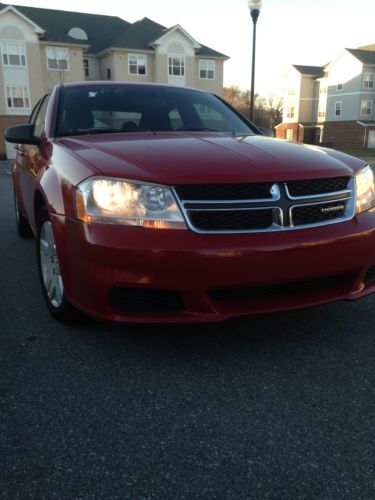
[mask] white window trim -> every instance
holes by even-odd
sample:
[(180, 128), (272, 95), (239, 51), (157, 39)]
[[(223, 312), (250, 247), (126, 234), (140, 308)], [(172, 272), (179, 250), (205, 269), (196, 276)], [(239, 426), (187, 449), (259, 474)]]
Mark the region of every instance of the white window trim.
[[(335, 102), (334, 111), (334, 118), (338, 118), (342, 116), (342, 114), (343, 102), (341, 101), (337, 101)], [(337, 110), (336, 105), (339, 104), (340, 104), (340, 113), (338, 116), (336, 113), (336, 108)]]
[[(130, 76), (134, 76), (147, 77), (148, 75), (148, 63), (146, 54), (141, 54), (129, 53), (128, 56), (128, 75)], [(139, 68), (138, 61), (138, 57), (143, 57), (145, 60), (145, 74), (140, 74), (138, 71), (138, 66)], [(135, 57), (137, 60), (137, 73), (131, 73), (130, 70), (130, 57)]]
[[(373, 100), (369, 99), (362, 99), (360, 105), (360, 116), (365, 116), (367, 117), (372, 116), (373, 112)], [(371, 103), (370, 109), (370, 113), (362, 113), (362, 102)], [(366, 108), (367, 110), (367, 105)]]
[[(199, 69), (198, 67), (199, 73), (199, 79), (202, 80), (214, 81), (216, 78), (216, 61), (212, 59), (199, 59)], [(212, 62), (213, 64), (213, 78), (209, 78), (207, 77), (205, 78), (201, 77), (201, 63), (205, 63), (206, 62)], [(205, 70), (208, 75), (208, 71), (207, 69)]]
[[(167, 73), (168, 77), (177, 78), (185, 78), (186, 76), (186, 58), (184, 55), (178, 54), (168, 54), (167, 67)], [(183, 60), (184, 75), (174, 75), (169, 73), (169, 67), (170, 69), (169, 60), (171, 59), (175, 59), (173, 58), (178, 58), (182, 60)], [(173, 69), (173, 64), (172, 67)]]
[[(9, 115), (10, 114), (29, 114), (31, 111), (31, 104), (30, 89), (28, 85), (10, 84), (8, 84), (4, 86), (4, 90), (6, 109)], [(15, 88), (19, 88), (26, 89), (27, 93), (26, 97), (28, 98), (29, 102), (29, 106), (27, 107), (15, 107), (13, 106), (9, 107), (8, 104), (8, 98), (7, 91), (8, 87), (10, 89)], [(25, 100), (25, 96), (23, 92), (22, 91), (23, 97)], [(13, 101), (13, 96), (11, 98)]]
[[(287, 119), (291, 119), (295, 118), (295, 111), (296, 107), (294, 106), (288, 106), (286, 112), (287, 110)], [(290, 111), (288, 110), (294, 110), (292, 111), (288, 112)]]
[[(20, 68), (24, 69), (28, 67), (27, 53), (26, 46), (25, 42), (17, 40), (10, 40), (12, 41), (6, 40), (0, 40), (0, 50), (1, 56), (2, 66), (6, 68)], [(25, 65), (18, 65), (6, 64), (4, 63), (2, 47), (3, 44), (7, 45), (11, 44), (15, 44), (23, 46), (24, 52), (25, 61)], [(7, 50), (7, 54), (9, 58), (9, 53)]]
[[(365, 72), (363, 78), (363, 88), (366, 89), (370, 89), (374, 90), (375, 86), (375, 73), (371, 72)], [(365, 87), (365, 79), (367, 75), (371, 76), (371, 74), (373, 78), (368, 80), (367, 83), (372, 82), (372, 87), (369, 86)]]
[[(70, 69), (69, 53), (69, 49), (67, 47), (61, 46), (47, 46), (45, 47), (45, 51), (47, 70), (50, 71), (57, 71), (68, 72)], [(48, 54), (48, 50), (60, 50), (58, 49), (62, 49), (66, 51), (67, 55), (66, 62), (67, 60), (67, 67), (66, 69), (56, 68), (51, 68), (49, 67), (48, 58), (49, 60)]]

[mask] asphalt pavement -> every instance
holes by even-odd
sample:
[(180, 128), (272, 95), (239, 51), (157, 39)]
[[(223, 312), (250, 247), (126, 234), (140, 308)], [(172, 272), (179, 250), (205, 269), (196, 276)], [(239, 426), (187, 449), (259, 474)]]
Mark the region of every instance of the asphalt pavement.
[(375, 493), (375, 296), (353, 303), (338, 303), (301, 311), (251, 317), (208, 326), (131, 326), (103, 324), (83, 317), (75, 326), (64, 326), (54, 321), (47, 312), (37, 279), (34, 240), (20, 240), (15, 233), (11, 180), (7, 164), (1, 164), (0, 176), (0, 498), (9, 499), (285, 499), (375, 499)]

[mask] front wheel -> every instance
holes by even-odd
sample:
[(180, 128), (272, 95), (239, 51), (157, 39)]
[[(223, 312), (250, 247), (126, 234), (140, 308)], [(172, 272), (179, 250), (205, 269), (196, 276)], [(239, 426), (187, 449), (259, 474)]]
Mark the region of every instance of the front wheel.
[(76, 315), (76, 311), (70, 303), (65, 299), (63, 280), (61, 275), (54, 237), (52, 224), (49, 218), (48, 211), (44, 208), (40, 214), (38, 220), (37, 245), (37, 256), (40, 279), (44, 296), (49, 310), (56, 319), (64, 323), (72, 321)]

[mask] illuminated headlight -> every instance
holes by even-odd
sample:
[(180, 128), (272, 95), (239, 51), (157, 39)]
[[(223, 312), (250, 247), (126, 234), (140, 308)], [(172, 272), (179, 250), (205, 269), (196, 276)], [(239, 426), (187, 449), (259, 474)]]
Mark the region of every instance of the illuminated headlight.
[(356, 176), (356, 212), (359, 213), (367, 210), (371, 208), (375, 207), (375, 182), (373, 170), (370, 166), (367, 166), (359, 172)]
[(169, 228), (182, 229), (186, 228), (182, 215), (177, 205), (170, 188), (163, 186), (135, 181), (131, 181), (114, 178), (94, 177), (84, 181), (77, 187), (76, 196), (76, 208), (77, 218), (85, 223), (98, 222), (165, 229)]

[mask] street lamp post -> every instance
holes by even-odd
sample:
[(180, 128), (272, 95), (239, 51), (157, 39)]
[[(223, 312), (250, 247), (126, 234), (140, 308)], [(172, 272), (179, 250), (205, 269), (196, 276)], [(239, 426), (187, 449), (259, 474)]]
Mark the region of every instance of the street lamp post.
[(253, 34), (252, 57), (252, 69), (251, 80), (250, 103), (250, 120), (253, 121), (254, 107), (254, 97), (255, 75), (255, 65), (256, 43), (256, 27), (258, 19), (262, 5), (262, 0), (248, 0), (248, 5), (253, 24)]

